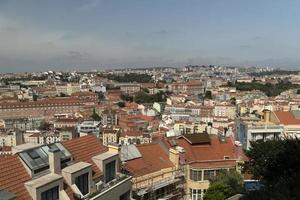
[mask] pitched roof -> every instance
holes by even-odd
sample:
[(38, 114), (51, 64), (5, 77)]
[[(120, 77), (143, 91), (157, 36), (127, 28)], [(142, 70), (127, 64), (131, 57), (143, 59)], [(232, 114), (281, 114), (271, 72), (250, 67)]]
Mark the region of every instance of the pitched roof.
[(138, 130), (128, 130), (121, 133), (122, 138), (123, 137), (128, 136), (136, 137), (144, 135), (143, 134), (143, 132)]
[(288, 111), (277, 111), (279, 112), (274, 112), (280, 122), (281, 123), (285, 125), (300, 125), (300, 119), (296, 118), (295, 117), (292, 112)]
[(172, 167), (174, 166), (170, 160), (168, 155), (162, 148), (159, 144), (144, 144), (142, 145), (137, 145), (137, 148), (142, 156), (143, 157), (132, 160), (126, 162), (125, 166), (128, 171), (132, 173), (134, 177), (142, 176), (146, 174), (155, 172), (167, 168)]
[(236, 159), (237, 157), (237, 153), (236, 148), (231, 137), (226, 137), (226, 142), (222, 143), (217, 136), (213, 135), (210, 135), (210, 144), (199, 144), (193, 145), (183, 138), (180, 138), (176, 140), (176, 144), (179, 146), (184, 148), (185, 152), (185, 157), (187, 162), (202, 161), (220, 160), (224, 160), (224, 156), (228, 156), (230, 160), (231, 159)]
[(0, 190), (2, 190), (13, 193), (16, 195), (18, 200), (27, 200), (31, 199), (31, 198), (27, 190), (24, 185), (24, 181), (25, 182), (32, 179), (31, 178), (30, 176), (27, 172), (25, 168), (22, 164), (17, 155), (12, 155), (14, 156), (0, 156)]
[(70, 140), (63, 142), (63, 144), (72, 155), (75, 162), (83, 161), (92, 164), (93, 176), (94, 178), (98, 178), (103, 174), (100, 170), (92, 160), (92, 156), (93, 157), (107, 151), (107, 149), (97, 137), (93, 135), (88, 135), (86, 136), (85, 136)]

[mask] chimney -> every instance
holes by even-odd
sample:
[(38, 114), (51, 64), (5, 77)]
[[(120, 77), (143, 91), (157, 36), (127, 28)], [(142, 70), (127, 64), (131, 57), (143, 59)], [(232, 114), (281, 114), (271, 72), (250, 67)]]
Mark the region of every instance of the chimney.
[(266, 123), (270, 122), (270, 111), (269, 110), (265, 110), (264, 113), (264, 119)]
[(52, 173), (59, 174), (61, 170), (60, 156), (59, 154), (60, 150), (58, 149), (49, 149), (48, 152), (49, 164), (50, 172)]
[(179, 151), (175, 150), (177, 149), (170, 148), (169, 151), (169, 158), (171, 162), (176, 166), (174, 167), (178, 167), (179, 165)]
[(108, 146), (108, 151), (112, 153), (115, 153), (120, 154), (120, 145), (115, 143), (110, 143)]

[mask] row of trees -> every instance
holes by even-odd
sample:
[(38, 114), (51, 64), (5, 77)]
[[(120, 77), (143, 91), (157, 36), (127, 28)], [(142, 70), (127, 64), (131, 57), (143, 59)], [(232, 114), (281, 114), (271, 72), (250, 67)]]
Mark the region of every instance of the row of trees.
[(123, 94), (119, 97), (124, 101), (128, 101), (133, 102), (133, 101), (140, 104), (141, 103), (148, 103), (161, 102), (165, 102), (167, 97), (165, 93), (164, 92), (160, 92), (156, 94), (152, 94), (152, 95), (147, 93), (143, 91), (137, 93), (133, 96), (127, 94)]
[(100, 75), (107, 78), (111, 80), (114, 80), (120, 82), (129, 82), (146, 83), (153, 82), (152, 77), (150, 75), (146, 74), (128, 73), (127, 73), (123, 75), (114, 75), (116, 74), (108, 75)]
[(268, 96), (276, 96), (280, 94), (280, 93), (290, 89), (296, 89), (300, 87), (300, 86), (296, 84), (292, 84), (291, 82), (280, 81), (279, 83), (275, 84), (268, 83), (264, 84), (257, 82), (254, 81), (250, 83), (240, 82), (233, 83), (229, 82), (228, 85), (229, 86), (236, 87), (237, 90), (245, 91), (258, 90), (262, 91), (263, 92)]
[(257, 72), (249, 73), (249, 75), (256, 77), (260, 77), (258, 76), (262, 77), (268, 75), (268, 76), (273, 75), (296, 75), (300, 72), (298, 71), (282, 70), (275, 70), (273, 71)]

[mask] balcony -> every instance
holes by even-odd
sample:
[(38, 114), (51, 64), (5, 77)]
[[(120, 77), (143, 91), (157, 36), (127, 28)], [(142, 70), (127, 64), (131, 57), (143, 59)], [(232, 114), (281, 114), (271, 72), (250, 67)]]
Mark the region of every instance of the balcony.
[[(128, 188), (131, 188), (131, 178), (133, 177), (123, 174), (119, 173), (115, 176), (117, 177), (111, 181), (107, 183), (104, 183), (100, 181), (99, 183), (96, 183), (96, 191), (90, 194), (83, 197), (76, 197), (76, 199), (81, 200), (86, 200), (90, 199), (91, 200), (102, 199), (101, 197), (106, 193), (107, 193), (122, 185), (127, 183), (130, 184), (130, 187)], [(114, 194), (117, 195), (119, 194)]]

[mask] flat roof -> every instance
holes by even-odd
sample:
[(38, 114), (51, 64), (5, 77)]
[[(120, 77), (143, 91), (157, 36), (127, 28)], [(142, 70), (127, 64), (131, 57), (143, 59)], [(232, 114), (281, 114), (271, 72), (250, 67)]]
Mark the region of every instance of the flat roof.
[(88, 167), (93, 166), (90, 163), (84, 162), (81, 161), (81, 162), (76, 163), (64, 168), (62, 171), (65, 172), (69, 173), (73, 173), (79, 171)]
[(114, 156), (118, 156), (118, 153), (113, 153), (108, 151), (106, 152), (105, 152), (99, 155), (93, 157), (93, 159), (101, 160), (105, 160)]
[(183, 137), (186, 141), (193, 145), (194, 144), (206, 144), (210, 143), (210, 139), (208, 133), (199, 133), (195, 134), (184, 134)]
[(58, 180), (63, 179), (63, 177), (62, 176), (57, 174), (51, 173), (52, 174), (48, 174), (32, 180), (25, 183), (25, 185), (31, 187), (38, 188), (42, 186), (46, 185), (50, 183)]

